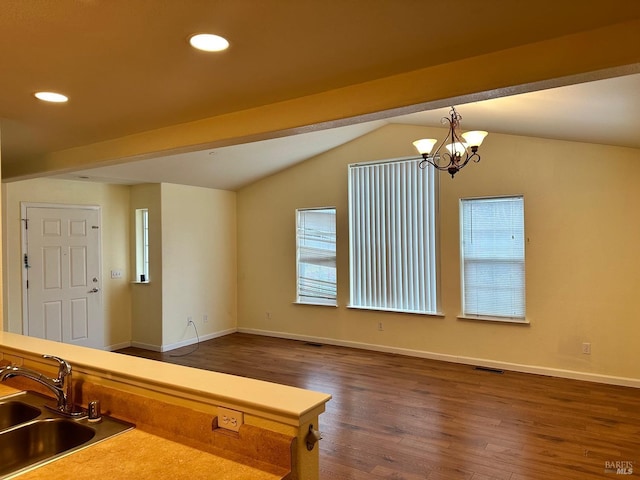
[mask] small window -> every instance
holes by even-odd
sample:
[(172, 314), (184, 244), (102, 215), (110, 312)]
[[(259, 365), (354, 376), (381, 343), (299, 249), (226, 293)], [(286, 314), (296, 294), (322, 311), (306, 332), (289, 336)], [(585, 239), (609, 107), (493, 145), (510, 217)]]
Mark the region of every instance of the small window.
[(136, 277), (135, 281), (140, 282), (149, 282), (149, 234), (148, 213), (148, 209), (136, 209), (136, 264)]
[(525, 275), (524, 202), (522, 196), (506, 197), (466, 199), (461, 200), (461, 223), (462, 305), (463, 316), (480, 317), (498, 317), (515, 320), (525, 321)]
[(309, 304), (332, 305), (337, 305), (336, 256), (336, 208), (317, 208), (313, 209), (297, 209), (297, 302)]

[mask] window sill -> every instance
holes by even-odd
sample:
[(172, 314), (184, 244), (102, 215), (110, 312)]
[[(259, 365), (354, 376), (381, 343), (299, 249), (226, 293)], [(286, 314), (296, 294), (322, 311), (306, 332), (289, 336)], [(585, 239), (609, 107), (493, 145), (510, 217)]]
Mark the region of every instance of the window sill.
[(139, 281), (133, 281), (130, 283), (135, 284), (148, 284), (151, 282), (149, 281), (143, 281), (145, 282)]
[(295, 305), (309, 305), (314, 306), (333, 307), (338, 307), (337, 303), (331, 303), (315, 302), (295, 301), (292, 303)]
[(490, 322), (505, 323), (521, 325), (530, 325), (530, 321), (525, 318), (513, 318), (505, 317), (474, 315), (458, 315), (457, 319), (461, 320), (478, 321)]

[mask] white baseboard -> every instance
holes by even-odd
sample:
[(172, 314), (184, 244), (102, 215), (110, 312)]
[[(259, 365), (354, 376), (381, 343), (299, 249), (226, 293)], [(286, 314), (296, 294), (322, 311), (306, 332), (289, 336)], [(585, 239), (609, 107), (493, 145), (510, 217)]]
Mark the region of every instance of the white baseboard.
[(148, 344), (140, 342), (132, 341), (131, 343), (131, 347), (157, 352), (161, 352), (162, 351), (162, 347), (158, 345), (150, 344)]
[(499, 369), (541, 375), (615, 385), (629, 387), (640, 388), (640, 379), (613, 376), (539, 366), (519, 364), (507, 362), (437, 353), (372, 344), (326, 338), (247, 328), (238, 328), (237, 332), (266, 336), (348, 347), (416, 357)]
[[(162, 345), (159, 350), (155, 350), (153, 351), (165, 352), (169, 351), (186, 346), (192, 345), (198, 342), (198, 338), (194, 337), (193, 338), (187, 339), (171, 344)], [(211, 333), (198, 337), (200, 342), (217, 338), (234, 333), (238, 330), (236, 328), (233, 328)]]
[(123, 342), (107, 346), (104, 347), (104, 350), (109, 351), (114, 351), (133, 346), (131, 345), (133, 344), (129, 341), (127, 342)]

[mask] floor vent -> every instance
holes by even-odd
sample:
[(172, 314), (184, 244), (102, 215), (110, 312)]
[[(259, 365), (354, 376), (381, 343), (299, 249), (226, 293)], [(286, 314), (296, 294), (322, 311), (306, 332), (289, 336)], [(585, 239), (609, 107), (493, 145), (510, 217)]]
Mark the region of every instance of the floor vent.
[(311, 342), (306, 342), (306, 346), (307, 345), (315, 347), (322, 347), (323, 345), (319, 343)]
[(504, 371), (499, 369), (487, 367), (477, 366), (473, 368), (476, 370), (484, 371), (497, 374), (502, 374), (505, 372)]

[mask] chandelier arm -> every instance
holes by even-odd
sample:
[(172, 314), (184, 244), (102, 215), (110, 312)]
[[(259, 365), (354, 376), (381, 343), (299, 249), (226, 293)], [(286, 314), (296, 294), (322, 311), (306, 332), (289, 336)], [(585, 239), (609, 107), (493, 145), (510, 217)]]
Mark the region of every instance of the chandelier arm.
[(452, 140), (451, 143), (453, 144), (458, 143), (462, 145), (465, 145), (465, 142), (463, 138), (461, 139), (457, 132), (457, 129), (452, 129), (450, 135)]
[[(446, 117), (442, 117), (441, 123), (448, 123), (449, 132), (441, 141), (438, 145), (435, 151), (431, 154), (423, 155), (423, 158), (434, 167), (440, 170), (447, 170), (451, 165), (455, 164), (453, 156), (446, 152), (441, 154), (440, 152), (451, 138), (451, 144), (457, 136), (455, 134), (455, 130), (458, 119), (456, 118), (459, 116), (452, 106), (451, 118)], [(446, 165), (440, 161), (444, 159), (447, 160)]]
[(480, 162), (481, 157), (480, 156), (477, 152), (473, 152), (471, 155), (467, 154), (464, 163), (462, 163), (459, 167), (460, 169), (467, 165), (468, 162), (472, 160), (476, 163)]
[(442, 153), (440, 153), (448, 138), (448, 136), (443, 140), (442, 140), (433, 154), (427, 155), (431, 158), (433, 166), (441, 167), (442, 165), (441, 159), (448, 160), (449, 164), (451, 161), (450, 155), (445, 151)]
[[(447, 153), (443, 153), (445, 154), (434, 156), (436, 155), (423, 155), (421, 160), (418, 165), (421, 168), (425, 168), (427, 163), (428, 164), (439, 170), (443, 171), (447, 171), (453, 165), (455, 165), (454, 157)], [(439, 160), (443, 159), (447, 160), (447, 164), (445, 164)]]
[(440, 157), (441, 161), (443, 159), (447, 161), (447, 163), (442, 162), (438, 162), (437, 167), (438, 169), (443, 170), (447, 170), (450, 166), (455, 165), (455, 156), (445, 152)]
[(423, 156), (421, 161), (419, 162), (418, 167), (422, 169), (427, 168), (428, 165), (430, 165), (434, 167), (434, 168), (438, 168), (437, 165), (434, 164), (429, 157), (427, 157)]

